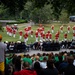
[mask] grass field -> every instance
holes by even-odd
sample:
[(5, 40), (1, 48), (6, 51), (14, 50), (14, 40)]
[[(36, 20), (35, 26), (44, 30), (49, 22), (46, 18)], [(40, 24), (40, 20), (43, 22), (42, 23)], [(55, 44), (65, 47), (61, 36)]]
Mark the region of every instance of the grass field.
[[(24, 31), (25, 26), (26, 28), (26, 24), (18, 24), (18, 28), (19, 28), (18, 32), (16, 33), (16, 37), (14, 38), (7, 35), (6, 32), (5, 28), (4, 27), (4, 32), (0, 31), (0, 33), (3, 37), (3, 40), (1, 41), (10, 41), (8, 42), (13, 41), (15, 41), (13, 42), (19, 41), (19, 33), (18, 34), (19, 30), (23, 30)], [(65, 32), (61, 33), (60, 32), (59, 40), (63, 40), (64, 38), (64, 33), (67, 32), (67, 26), (70, 25), (71, 26), (71, 30), (69, 34), (68, 35), (68, 40), (71, 40), (73, 37), (73, 32), (72, 28), (75, 24), (75, 22), (72, 23), (64, 24), (62, 25), (64, 26), (63, 31)], [(60, 31), (60, 26), (63, 24), (58, 23), (55, 23), (51, 24), (44, 24), (45, 31), (46, 33), (49, 29), (51, 32), (51, 25), (52, 25), (56, 26), (54, 28), (54, 33), (52, 35), (52, 39), (55, 40), (55, 34), (59, 29)], [(36, 41), (35, 40), (35, 35), (32, 39), (29, 34), (29, 38), (28, 43)], [(32, 31), (33, 29), (35, 33), (36, 30), (39, 26), (37, 24), (36, 26), (32, 26)], [(20, 41), (24, 41), (24, 39), (23, 37)]]

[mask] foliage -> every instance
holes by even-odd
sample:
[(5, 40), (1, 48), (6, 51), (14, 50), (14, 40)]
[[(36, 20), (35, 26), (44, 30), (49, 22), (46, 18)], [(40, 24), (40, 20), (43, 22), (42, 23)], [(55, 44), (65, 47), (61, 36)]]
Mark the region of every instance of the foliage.
[(25, 19), (29, 21), (30, 19), (29, 14), (30, 16), (30, 14), (33, 9), (33, 5), (31, 1), (27, 1), (27, 2), (24, 6), (24, 10), (22, 10), (20, 14), (21, 14), (21, 18), (24, 19)]
[(6, 24), (16, 24), (27, 23), (27, 20), (18, 19), (17, 22), (9, 22)]
[(49, 4), (51, 2), (48, 0), (33, 0), (34, 2), (34, 6), (38, 8), (40, 8), (44, 7), (45, 4)]
[(0, 31), (2, 31), (3, 33), (4, 29), (0, 23)]
[(39, 23), (50, 23), (50, 21), (51, 21), (53, 17), (52, 12), (51, 5), (45, 5), (44, 7), (40, 9), (36, 8), (31, 12), (30, 17), (34, 22)]
[(59, 16), (59, 20), (60, 20), (62, 24), (67, 23), (69, 23), (69, 18), (67, 13), (64, 9), (61, 13), (60, 18)]
[[(64, 10), (66, 10), (66, 12), (68, 16), (73, 15), (75, 15), (75, 5), (74, 0), (1, 0), (0, 3), (1, 1), (0, 8), (0, 19), (17, 19), (15, 20), (20, 19), (24, 19), (28, 21), (31, 19), (35, 21), (35, 22), (39, 22), (39, 21), (43, 23), (49, 22), (54, 19), (56, 20), (60, 20), (59, 19), (61, 15), (61, 12)], [(64, 12), (63, 14), (65, 14)]]
[(2, 3), (8, 8), (9, 8), (10, 14), (14, 14), (14, 16), (16, 12), (20, 12), (22, 9), (23, 11), (24, 5), (27, 1), (28, 0), (1, 0)]
[(42, 1), (38, 0), (37, 1), (35, 0), (34, 0), (35, 2), (35, 6), (39, 8), (44, 6), (46, 4), (50, 4), (51, 3), (52, 4), (53, 14), (54, 14), (56, 19), (58, 20), (61, 12), (63, 9), (67, 10), (68, 15), (75, 15), (75, 5), (74, 0), (40, 0)]
[(2, 19), (5, 15), (8, 10), (9, 9), (3, 6), (5, 5), (1, 4), (0, 7), (0, 19)]
[(43, 5), (45, 6), (40, 9), (38, 8), (34, 8), (33, 6), (33, 2), (29, 1), (27, 1), (27, 2), (24, 6), (24, 10), (19, 14), (21, 14), (21, 18), (28, 20), (28, 21), (31, 20), (36, 23), (50, 23), (51, 20), (53, 16), (52, 17), (52, 12), (51, 5)]

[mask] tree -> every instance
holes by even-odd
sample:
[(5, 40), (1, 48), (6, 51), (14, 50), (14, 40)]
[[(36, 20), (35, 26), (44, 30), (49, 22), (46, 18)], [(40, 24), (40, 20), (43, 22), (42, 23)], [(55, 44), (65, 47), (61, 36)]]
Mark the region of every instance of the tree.
[[(38, 12), (43, 11), (45, 10), (43, 9), (44, 10), (40, 10), (44, 7), (46, 6), (44, 5), (51, 5), (51, 8), (53, 12), (52, 13), (56, 19), (57, 21), (59, 19), (59, 15), (60, 16), (63, 9), (66, 10), (67, 14), (68, 12), (68, 16), (73, 15), (75, 15), (75, 5), (74, 0), (0, 0), (1, 4), (2, 2), (5, 8), (6, 6), (10, 15), (9, 16), (11, 15), (13, 18), (13, 16), (17, 18), (16, 19), (20, 18), (21, 17), (22, 19), (24, 12), (26, 16), (23, 18), (27, 18), (29, 21), (30, 17), (31, 14), (32, 16), (32, 12), (34, 12), (37, 8)], [(43, 17), (41, 13), (39, 15)], [(43, 13), (44, 17), (46, 17), (48, 16), (45, 16)], [(2, 8), (1, 11), (2, 13)]]
[(54, 16), (52, 13), (53, 13), (53, 10), (51, 9), (52, 5), (50, 4), (46, 5), (48, 4), (44, 5), (44, 7), (42, 9), (42, 16), (41, 16), (43, 20), (43, 24), (44, 22), (47, 23), (51, 23), (51, 20), (53, 20)]
[(69, 22), (69, 18), (68, 14), (66, 10), (62, 10), (60, 17), (59, 15), (59, 20), (60, 20), (62, 24), (67, 23)]
[(2, 31), (3, 33), (4, 29), (0, 23), (0, 31)]
[(24, 6), (27, 1), (28, 0), (1, 0), (2, 3), (8, 8), (9, 8), (9, 13), (12, 15), (17, 16), (15, 17), (19, 16), (19, 14), (24, 8)]
[(24, 6), (24, 11), (23, 9), (21, 13), (20, 13), (23, 19), (31, 20), (30, 19), (30, 17), (29, 16), (33, 9), (33, 2), (29, 1), (27, 1), (27, 2)]
[(45, 6), (40, 9), (36, 8), (33, 10), (32, 11), (30, 14), (30, 17), (34, 22), (39, 23), (50, 23), (50, 22), (53, 18), (52, 12), (53, 12), (51, 8), (51, 7), (50, 3), (49, 5), (43, 5)]
[(34, 2), (34, 6), (38, 8), (44, 7), (45, 4), (49, 4), (49, 0), (31, 0)]
[(0, 19), (4, 18), (2, 17), (5, 16), (6, 12), (7, 12), (8, 8), (4, 7), (4, 6), (1, 2), (0, 9)]
[(30, 19), (34, 21), (35, 23), (39, 23), (39, 19), (40, 9), (36, 8), (33, 8), (35, 9), (31, 11), (30, 15)]
[(35, 2), (33, 3), (35, 3), (35, 7), (41, 8), (42, 7), (46, 4), (50, 4), (51, 3), (52, 4), (53, 14), (54, 14), (56, 19), (58, 19), (61, 14), (61, 12), (63, 9), (67, 10), (68, 15), (75, 15), (75, 4), (74, 0), (40, 0), (42, 1), (38, 0), (36, 0), (38, 1), (34, 0)]

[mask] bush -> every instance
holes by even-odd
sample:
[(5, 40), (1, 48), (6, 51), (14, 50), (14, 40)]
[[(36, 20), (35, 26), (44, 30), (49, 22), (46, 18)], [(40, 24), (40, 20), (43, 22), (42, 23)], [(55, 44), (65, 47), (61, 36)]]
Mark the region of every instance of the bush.
[(20, 23), (27, 23), (27, 20), (23, 20), (19, 19), (17, 21)]
[(3, 33), (4, 29), (2, 26), (3, 25), (0, 25), (0, 31), (2, 31)]
[(10, 22), (6, 24), (18, 24), (23, 23), (27, 23), (27, 20), (24, 20), (18, 19), (17, 22)]

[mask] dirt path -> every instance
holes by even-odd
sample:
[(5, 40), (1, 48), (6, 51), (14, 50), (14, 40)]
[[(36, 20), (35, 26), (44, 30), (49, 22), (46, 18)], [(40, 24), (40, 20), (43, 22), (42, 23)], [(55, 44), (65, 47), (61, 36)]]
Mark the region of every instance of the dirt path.
[[(68, 52), (72, 51), (75, 52), (75, 50), (73, 49), (61, 49), (58, 51), (45, 51), (35, 50), (31, 50), (28, 52), (16, 53), (14, 54), (18, 55), (22, 55), (27, 54), (31, 55), (39, 53), (41, 54), (44, 53), (49, 53), (53, 52), (54, 54), (57, 53), (62, 52), (66, 52), (64, 51)], [(8, 55), (9, 55), (9, 53), (5, 54)]]
[(23, 27), (30, 26), (29, 23), (25, 23), (21, 24), (18, 24), (18, 28)]

